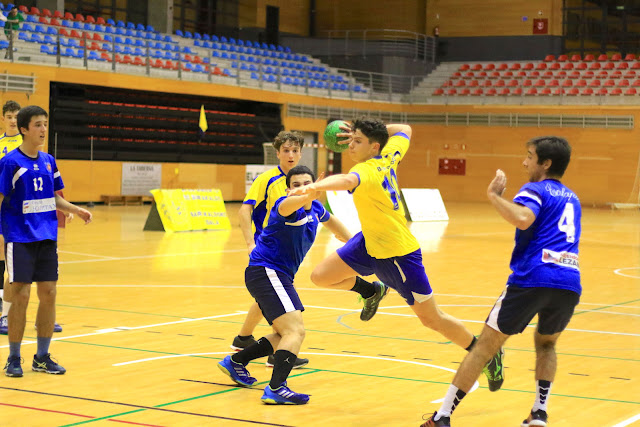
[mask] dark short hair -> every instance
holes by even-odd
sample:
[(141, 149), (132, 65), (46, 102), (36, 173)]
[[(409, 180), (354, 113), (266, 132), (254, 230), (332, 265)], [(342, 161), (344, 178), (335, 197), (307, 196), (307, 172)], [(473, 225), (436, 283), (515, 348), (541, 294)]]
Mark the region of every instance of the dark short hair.
[(281, 131), (275, 138), (273, 143), (273, 147), (279, 152), (281, 146), (285, 143), (290, 141), (291, 142), (298, 145), (302, 149), (304, 142), (304, 137), (299, 132), (293, 131), (294, 132), (288, 131)]
[(2, 112), (3, 116), (8, 112), (16, 112), (20, 110), (21, 108), (20, 104), (15, 101), (11, 100), (9, 100), (3, 105)]
[(538, 157), (538, 164), (542, 164), (546, 160), (550, 159), (552, 163), (546, 175), (562, 177), (570, 161), (571, 153), (571, 147), (565, 138), (554, 136), (543, 136), (541, 137), (534, 138), (527, 142), (527, 146), (534, 146)]
[(48, 117), (47, 112), (42, 108), (38, 106), (34, 105), (30, 105), (21, 109), (18, 114), (17, 118), (17, 122), (18, 128), (22, 135), (22, 128), (29, 129), (29, 124), (32, 118), (36, 116), (43, 116)]
[(298, 165), (290, 170), (287, 174), (286, 179), (286, 185), (288, 189), (290, 186), (291, 177), (295, 175), (300, 175), (307, 174), (311, 176), (312, 182), (316, 181), (315, 180), (315, 176), (313, 172), (306, 166), (302, 165)]
[(352, 128), (354, 132), (359, 129), (369, 140), (371, 143), (378, 142), (380, 145), (380, 153), (385, 146), (389, 138), (389, 134), (386, 125), (380, 120), (363, 117), (355, 120), (353, 123)]

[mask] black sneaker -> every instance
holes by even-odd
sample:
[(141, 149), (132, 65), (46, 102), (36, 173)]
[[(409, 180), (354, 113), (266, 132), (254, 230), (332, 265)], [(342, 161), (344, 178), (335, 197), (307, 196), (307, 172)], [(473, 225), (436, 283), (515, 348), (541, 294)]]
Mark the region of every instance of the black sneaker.
[[(309, 359), (301, 358), (297, 358), (294, 364), (293, 369), (297, 369), (301, 368), (309, 363)], [(273, 354), (269, 355), (265, 364), (267, 368), (273, 368), (275, 363), (275, 359)]]
[[(427, 419), (425, 423), (421, 424), (421, 426), (419, 427), (451, 427), (451, 424), (450, 417), (442, 417), (436, 421), (434, 420), (435, 416), (436, 418), (437, 412), (433, 412), (435, 413)], [(424, 420), (424, 415), (423, 418)]]
[(50, 357), (52, 356), (48, 353), (40, 358), (35, 354), (33, 359), (32, 370), (36, 372), (45, 372), (51, 374), (56, 374), (61, 375), (65, 373), (66, 369), (61, 366)]
[(6, 376), (11, 377), (23, 377), (23, 371), (21, 367), (22, 359), (21, 357), (9, 357), (4, 368)]
[(504, 349), (500, 347), (500, 349), (485, 366), (482, 372), (487, 376), (488, 382), (489, 390), (493, 392), (498, 391), (501, 387), (504, 381), (504, 368), (503, 364), (504, 354)]
[(257, 342), (256, 341), (252, 334), (246, 338), (241, 338), (240, 336), (236, 336), (233, 341), (232, 345), (229, 347), (235, 351), (240, 351)]
[(377, 311), (379, 304), (384, 297), (388, 294), (389, 288), (385, 284), (380, 281), (375, 281), (372, 283), (375, 287), (375, 293), (371, 297), (364, 299), (364, 305), (359, 318), (363, 321), (367, 321), (374, 317), (374, 316)]
[(548, 416), (546, 412), (540, 409), (536, 411), (532, 411), (529, 415), (529, 417), (522, 422), (521, 427), (543, 427), (547, 426), (547, 422)]

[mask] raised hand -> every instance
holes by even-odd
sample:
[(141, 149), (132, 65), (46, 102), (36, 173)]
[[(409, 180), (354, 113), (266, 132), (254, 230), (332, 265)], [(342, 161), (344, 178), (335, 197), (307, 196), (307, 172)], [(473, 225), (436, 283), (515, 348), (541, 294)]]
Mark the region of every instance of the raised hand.
[(507, 180), (505, 173), (499, 169), (496, 171), (496, 175), (488, 186), (487, 193), (489, 196), (493, 195), (502, 196), (506, 188)]

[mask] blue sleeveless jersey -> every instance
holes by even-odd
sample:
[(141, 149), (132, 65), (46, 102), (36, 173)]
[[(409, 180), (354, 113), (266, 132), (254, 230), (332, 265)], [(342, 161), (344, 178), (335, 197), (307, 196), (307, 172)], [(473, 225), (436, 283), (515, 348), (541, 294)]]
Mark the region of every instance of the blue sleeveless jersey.
[(30, 158), (19, 149), (14, 149), (0, 160), (0, 191), (4, 196), (1, 208), (2, 230), (6, 242), (18, 242), (25, 243), (46, 240), (57, 240), (57, 219), (56, 212), (55, 191), (61, 190), (64, 186), (54, 158), (47, 153), (39, 152), (37, 158)]
[(287, 197), (281, 197), (276, 202), (270, 213), (268, 223), (257, 239), (256, 246), (250, 255), (249, 266), (264, 266), (281, 272), (287, 275), (292, 281), (307, 252), (311, 247), (315, 239), (318, 226), (320, 222), (325, 222), (331, 217), (319, 201), (313, 200), (311, 208), (308, 212), (302, 207), (288, 217), (281, 216), (278, 212), (279, 205)]
[(545, 287), (569, 290), (581, 294), (580, 272), (578, 257), (578, 249), (581, 232), (581, 206), (578, 197), (569, 189), (557, 180), (548, 179), (540, 182), (528, 183), (522, 187), (513, 200), (517, 204), (523, 205), (531, 209), (537, 218), (527, 230), (516, 229), (515, 246), (511, 260), (510, 267), (513, 273), (509, 276), (508, 284), (519, 287)]

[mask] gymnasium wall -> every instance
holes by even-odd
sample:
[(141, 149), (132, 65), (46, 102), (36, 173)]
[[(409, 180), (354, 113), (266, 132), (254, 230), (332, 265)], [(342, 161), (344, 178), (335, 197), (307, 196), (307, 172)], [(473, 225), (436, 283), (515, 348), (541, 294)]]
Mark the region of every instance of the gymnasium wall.
[[(573, 159), (566, 176), (566, 181), (579, 195), (585, 204), (604, 204), (608, 202), (628, 202), (638, 173), (640, 150), (640, 131), (638, 126), (632, 130), (600, 129), (466, 126), (414, 125), (414, 135), (411, 150), (399, 170), (399, 182), (402, 187), (440, 188), (445, 201), (485, 201), (486, 187), (498, 167), (506, 171), (509, 180), (508, 195), (512, 195), (527, 180), (521, 165), (525, 152), (524, 143), (533, 136), (554, 134), (567, 137), (574, 147)], [(37, 104), (49, 109), (49, 81), (74, 82), (130, 89), (181, 93), (274, 102), (283, 105), (283, 122), (286, 129), (322, 133), (327, 120), (289, 117), (286, 111), (286, 103), (413, 113), (451, 112), (551, 114), (634, 115), (636, 123), (640, 123), (640, 114), (635, 107), (515, 106), (417, 106), (336, 100), (239, 87), (171, 80), (34, 65), (5, 64), (5, 71), (14, 74), (36, 74), (36, 92), (27, 99), (27, 95), (8, 92), (2, 93), (1, 102), (14, 98), (23, 105)], [(226, 201), (242, 200), (244, 196), (244, 167), (235, 165), (181, 164), (167, 163), (163, 165), (162, 185), (166, 188), (220, 188)], [(65, 196), (73, 201), (98, 201), (101, 195), (120, 194), (121, 163), (60, 160), (58, 164), (66, 185)], [(466, 158), (466, 176), (438, 175), (438, 158)], [(324, 148), (318, 148), (318, 173), (326, 169), (327, 154)], [(342, 155), (342, 170), (347, 172), (352, 165), (348, 155)]]

